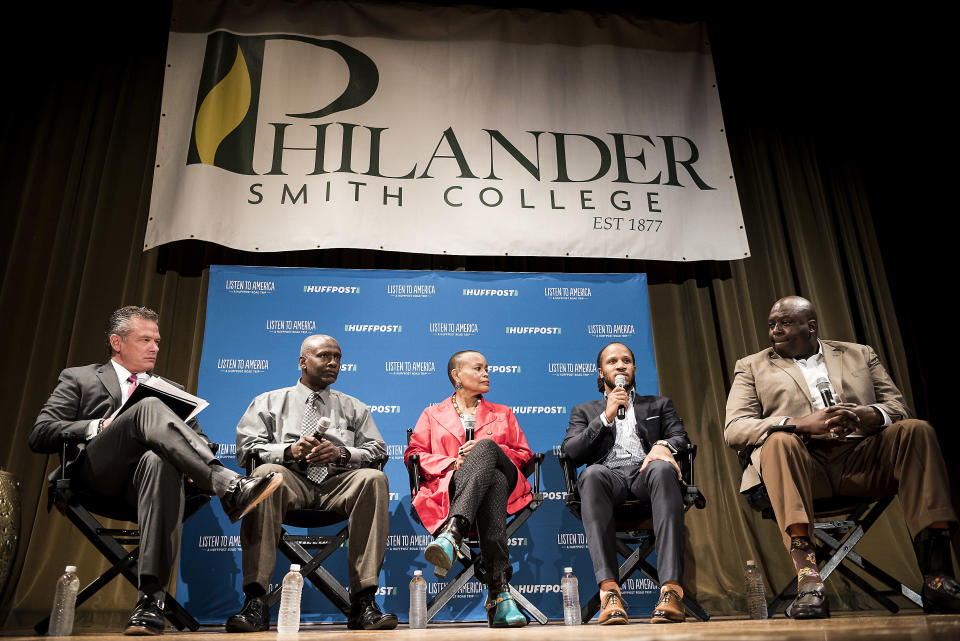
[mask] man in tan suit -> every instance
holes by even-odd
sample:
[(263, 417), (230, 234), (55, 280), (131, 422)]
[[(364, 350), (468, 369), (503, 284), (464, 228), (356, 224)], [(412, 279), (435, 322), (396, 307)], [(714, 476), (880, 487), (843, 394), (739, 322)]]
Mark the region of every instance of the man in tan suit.
[(818, 339), (816, 311), (808, 300), (793, 295), (776, 301), (767, 320), (772, 347), (737, 361), (726, 409), (725, 441), (749, 459), (741, 482), (741, 493), (764, 483), (776, 518), (798, 573), (798, 595), (786, 611), (791, 618), (824, 618), (830, 615), (810, 539), (809, 524), (814, 523), (813, 500), (835, 494), (860, 498), (899, 494), (924, 581), (922, 595), (926, 612), (960, 612), (960, 586), (954, 578), (950, 553), (951, 531), (958, 523), (950, 502), (946, 469), (934, 431), (927, 422), (914, 419), (903, 398), (870, 346)]

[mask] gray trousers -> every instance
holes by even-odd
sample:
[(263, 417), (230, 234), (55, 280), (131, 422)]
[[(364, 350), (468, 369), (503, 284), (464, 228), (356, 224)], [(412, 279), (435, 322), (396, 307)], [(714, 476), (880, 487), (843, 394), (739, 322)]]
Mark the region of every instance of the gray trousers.
[(617, 559), (614, 507), (628, 500), (637, 500), (651, 503), (660, 583), (671, 581), (680, 582), (682, 577), (685, 543), (684, 516), (681, 484), (672, 465), (663, 461), (653, 461), (642, 474), (638, 465), (612, 469), (600, 464), (589, 465), (580, 475), (578, 482), (581, 499), (581, 514), (597, 583), (610, 579), (618, 581), (619, 566)]
[(284, 515), (291, 510), (313, 508), (337, 513), (348, 518), (348, 557), (350, 588), (352, 594), (378, 585), (389, 531), (389, 489), (386, 475), (381, 470), (365, 468), (347, 471), (327, 477), (320, 485), (315, 485), (303, 476), (281, 465), (265, 464), (256, 468), (252, 476), (262, 476), (270, 472), (279, 472), (283, 479), (282, 485), (243, 518), (241, 528), (243, 586), (258, 584), (265, 592), (275, 571), (277, 549)]
[(156, 398), (147, 398), (117, 417), (109, 426), (87, 443), (79, 478), (90, 491), (106, 496), (114, 496), (137, 509), (140, 538), (139, 573), (142, 585), (144, 576), (157, 578), (160, 587), (167, 585), (177, 552), (184, 505), (183, 475), (189, 476), (204, 491), (221, 495), (235, 474), (220, 465), (207, 442)]
[(506, 571), (505, 579), (509, 580), (512, 573), (506, 537), (506, 523), (508, 499), (518, 480), (516, 467), (494, 440), (481, 438), (466, 457), (460, 470), (455, 471), (449, 487), (451, 498), (450, 514), (464, 517), (472, 527), (476, 527), (481, 549), (481, 563), (477, 570), (478, 580), (488, 584)]

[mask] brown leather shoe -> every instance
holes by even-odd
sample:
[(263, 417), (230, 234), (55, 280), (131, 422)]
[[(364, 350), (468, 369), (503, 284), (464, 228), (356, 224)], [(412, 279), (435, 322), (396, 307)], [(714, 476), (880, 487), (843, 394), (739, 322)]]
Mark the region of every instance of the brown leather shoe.
[(628, 617), (625, 608), (625, 604), (620, 592), (616, 590), (612, 590), (607, 593), (603, 599), (599, 613), (598, 620), (600, 625), (607, 625), (628, 624)]
[(651, 619), (651, 623), (676, 623), (683, 622), (685, 618), (683, 603), (678, 593), (675, 590), (669, 589), (661, 592), (660, 600), (655, 608)]

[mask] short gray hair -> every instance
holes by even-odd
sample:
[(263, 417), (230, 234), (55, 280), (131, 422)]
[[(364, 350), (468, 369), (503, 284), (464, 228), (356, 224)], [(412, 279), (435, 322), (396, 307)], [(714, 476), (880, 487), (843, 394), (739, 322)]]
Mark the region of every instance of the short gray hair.
[(139, 318), (156, 323), (158, 323), (159, 317), (155, 311), (149, 308), (141, 306), (125, 306), (111, 313), (109, 320), (105, 338), (108, 349), (111, 354), (113, 350), (110, 344), (110, 335), (116, 334), (124, 340), (131, 330), (131, 322), (133, 318)]

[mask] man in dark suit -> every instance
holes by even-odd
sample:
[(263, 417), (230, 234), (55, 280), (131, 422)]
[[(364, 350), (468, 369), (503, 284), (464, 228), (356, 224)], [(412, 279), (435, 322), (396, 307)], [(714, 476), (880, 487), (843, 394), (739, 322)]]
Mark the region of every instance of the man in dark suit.
[[(636, 365), (633, 353), (625, 344), (614, 342), (603, 348), (597, 358), (598, 388), (605, 398), (574, 406), (562, 449), (575, 465), (588, 465), (578, 478), (582, 514), (589, 549), (601, 595), (600, 625), (628, 623), (619, 585), (613, 508), (628, 500), (650, 501), (652, 507), (659, 575), (662, 582), (660, 599), (650, 620), (655, 623), (680, 622), (684, 619), (682, 578), (684, 549), (682, 479), (674, 454), (689, 444), (682, 422), (669, 398), (658, 396), (638, 396), (634, 389)], [(622, 384), (617, 384), (618, 376), (623, 376)]]
[(945, 464), (931, 424), (916, 419), (872, 348), (866, 345), (818, 339), (817, 311), (809, 300), (790, 295), (775, 302), (767, 318), (771, 347), (737, 361), (726, 408), (725, 441), (743, 454), (746, 463), (740, 488), (743, 493), (763, 482), (784, 541), (798, 574), (798, 595), (786, 610), (791, 619), (826, 618), (830, 614), (811, 539), (810, 524), (814, 522), (813, 499), (838, 495), (869, 498), (898, 493), (923, 577), (922, 598), (926, 612), (960, 612), (960, 584), (954, 579), (951, 555), (951, 533), (958, 525), (951, 503)]
[(79, 480), (88, 490), (136, 506), (141, 534), (139, 564), (139, 599), (123, 633), (131, 635), (159, 634), (164, 630), (163, 599), (176, 553), (184, 504), (184, 474), (209, 494), (216, 494), (230, 519), (236, 521), (278, 487), (281, 477), (245, 478), (226, 468), (214, 456), (216, 448), (203, 433), (195, 419), (185, 423), (161, 401), (153, 397), (142, 400), (115, 417), (114, 412), (154, 367), (160, 339), (157, 313), (144, 307), (127, 306), (112, 313), (106, 338), (111, 358), (106, 364), (67, 368), (61, 372), (58, 384), (41, 411), (28, 438), (32, 451), (49, 454), (59, 453), (65, 443), (74, 443), (76, 455), (63, 463), (68, 477)]

